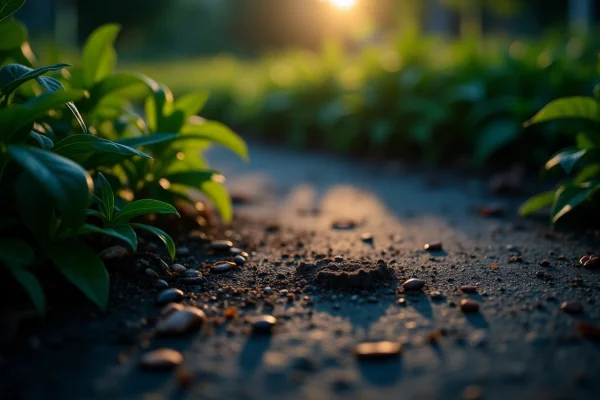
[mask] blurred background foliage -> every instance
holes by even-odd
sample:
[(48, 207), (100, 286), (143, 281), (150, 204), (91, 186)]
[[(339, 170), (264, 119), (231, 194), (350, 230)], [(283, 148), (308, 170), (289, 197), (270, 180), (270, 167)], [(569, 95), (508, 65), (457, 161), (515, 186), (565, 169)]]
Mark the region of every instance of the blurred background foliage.
[(18, 16), (28, 24), (34, 48), (43, 49), (38, 56), (49, 61), (76, 55), (72, 52), (95, 27), (107, 22), (121, 23), (124, 30), (117, 43), (123, 62), (120, 69), (144, 72), (171, 87), (176, 95), (194, 89), (208, 89), (212, 94), (203, 116), (225, 122), (245, 135), (252, 135), (299, 148), (325, 148), (341, 153), (407, 158), (441, 164), (465, 159), (475, 164), (496, 161), (524, 160), (536, 166), (572, 138), (563, 133), (560, 123), (536, 126), (523, 131), (522, 123), (555, 97), (589, 94), (599, 79), (597, 27), (600, 11), (594, 0), (272, 0), (105, 0), (101, 2), (77, 0), (30, 0)]

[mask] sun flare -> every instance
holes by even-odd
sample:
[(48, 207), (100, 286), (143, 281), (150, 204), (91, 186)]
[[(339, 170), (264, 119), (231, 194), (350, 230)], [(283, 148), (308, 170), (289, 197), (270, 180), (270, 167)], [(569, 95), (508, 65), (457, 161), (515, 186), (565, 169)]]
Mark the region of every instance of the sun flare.
[(357, 0), (327, 0), (328, 2), (337, 8), (341, 10), (348, 10), (352, 8), (352, 7), (356, 5)]

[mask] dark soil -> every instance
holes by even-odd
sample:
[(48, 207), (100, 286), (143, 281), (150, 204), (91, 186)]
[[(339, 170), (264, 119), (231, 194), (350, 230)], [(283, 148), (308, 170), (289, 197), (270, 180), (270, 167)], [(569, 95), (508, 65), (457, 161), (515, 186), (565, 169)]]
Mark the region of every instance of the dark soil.
[[(596, 399), (600, 390), (600, 271), (579, 265), (582, 255), (600, 253), (599, 238), (597, 232), (563, 233), (548, 228), (546, 218), (523, 220), (515, 212), (526, 193), (516, 197), (499, 197), (488, 193), (486, 182), (450, 172), (426, 173), (388, 165), (358, 164), (343, 160), (284, 152), (258, 146), (251, 148), (254, 161), (251, 165), (236, 164), (220, 151), (211, 153), (212, 164), (226, 174), (238, 203), (233, 227), (191, 231), (176, 237), (178, 248), (188, 249), (174, 261), (202, 274), (193, 282), (164, 268), (166, 253), (158, 243), (147, 240), (136, 254), (110, 264), (112, 287), (108, 312), (100, 314), (64, 281), (51, 282), (47, 288), (52, 307), (43, 321), (30, 312), (27, 299), (7, 279), (0, 290), (3, 341), (0, 350), (0, 399), (172, 399), (187, 398), (226, 399), (435, 399), (487, 398), (542, 399)], [(181, 337), (159, 337), (154, 332), (161, 308), (154, 303), (160, 291), (145, 271), (149, 267), (185, 295), (182, 303), (200, 308), (208, 317), (201, 330)], [(140, 369), (141, 355), (164, 347), (182, 352), (185, 361), (173, 371), (153, 372)], [(212, 267), (217, 263), (235, 261), (232, 253), (210, 249), (211, 240), (227, 240), (250, 255), (245, 263), (217, 274)], [(261, 326), (262, 335), (255, 335), (257, 317), (268, 314), (278, 319), (274, 327)], [(425, 281), (424, 289), (406, 293), (400, 285), (411, 277)], [(423, 245), (440, 241), (443, 251), (425, 251)], [(464, 299), (477, 306), (477, 312), (460, 311)], [(503, 213), (482, 213), (481, 207), (502, 207)], [(335, 230), (334, 222), (354, 221), (353, 225)], [(382, 340), (384, 344), (359, 346)]]

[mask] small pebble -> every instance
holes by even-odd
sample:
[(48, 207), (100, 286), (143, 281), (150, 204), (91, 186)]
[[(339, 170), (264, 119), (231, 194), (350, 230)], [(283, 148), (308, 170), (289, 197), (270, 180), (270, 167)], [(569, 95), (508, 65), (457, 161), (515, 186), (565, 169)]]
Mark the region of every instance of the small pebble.
[(233, 243), (231, 241), (227, 240), (215, 240), (211, 242), (210, 246), (213, 251), (221, 251), (219, 252), (229, 251), (233, 247)]
[(167, 317), (167, 316), (172, 314), (173, 312), (182, 310), (185, 307), (181, 304), (177, 303), (169, 303), (163, 307), (160, 312), (160, 316), (163, 318)]
[(153, 278), (158, 278), (160, 277), (158, 273), (152, 269), (151, 268), (147, 268), (145, 271), (145, 274)]
[(416, 278), (411, 278), (404, 282), (402, 285), (405, 291), (416, 291), (420, 290), (424, 287), (425, 283), (423, 280)]
[(364, 360), (380, 360), (398, 357), (401, 353), (402, 349), (402, 344), (398, 342), (384, 341), (379, 342), (367, 342), (359, 344), (354, 351), (357, 358)]
[(430, 297), (434, 300), (443, 300), (444, 298), (444, 296), (442, 292), (438, 291), (434, 291), (430, 293)]
[(398, 305), (402, 306), (406, 306), (407, 304), (406, 300), (404, 298), (400, 298), (399, 300), (398, 298)]
[(462, 299), (460, 303), (460, 307), (463, 312), (470, 313), (478, 312), (479, 310), (479, 303), (471, 299)]
[(180, 264), (173, 264), (171, 267), (171, 269), (174, 273), (179, 274), (184, 274), (187, 270), (188, 269), (184, 266)]
[(581, 258), (579, 262), (580, 262), (580, 264), (587, 268), (595, 268), (599, 266), (600, 266), (600, 257), (596, 255), (586, 255)]
[(160, 289), (164, 289), (168, 288), (169, 285), (165, 280), (159, 279), (154, 282), (154, 287)]
[(246, 261), (246, 260), (243, 256), (239, 255), (237, 255), (236, 257), (235, 255), (234, 262), (239, 266), (243, 266)]
[(199, 329), (206, 321), (206, 316), (203, 311), (195, 307), (187, 306), (173, 312), (164, 319), (159, 321), (156, 327), (157, 333), (164, 335), (183, 334), (193, 330)]
[(232, 256), (236, 256), (241, 254), (243, 252), (240, 248), (232, 247), (229, 251)]
[(268, 287), (265, 287), (264, 290), (264, 294), (268, 295), (272, 295), (273, 293), (273, 292), (272, 288)]
[(270, 315), (263, 315), (254, 319), (252, 323), (252, 334), (271, 334), (273, 329), (277, 322), (276, 318)]
[(145, 354), (141, 357), (140, 366), (142, 369), (156, 371), (163, 371), (173, 369), (182, 363), (183, 357), (180, 352), (170, 349), (166, 349), (162, 348)]
[(99, 255), (102, 260), (108, 262), (121, 259), (125, 257), (129, 254), (129, 250), (123, 246), (117, 245), (106, 248)]
[(193, 286), (200, 285), (204, 284), (206, 282), (206, 278), (199, 276), (195, 277), (188, 277), (184, 278), (179, 281), (180, 282), (185, 285)]
[(220, 263), (213, 265), (211, 268), (211, 272), (216, 273), (223, 273), (228, 272), (232, 268), (230, 264), (226, 263)]
[(333, 229), (344, 230), (349, 230), (353, 229), (357, 226), (356, 222), (350, 219), (346, 219), (343, 218), (335, 220), (332, 223), (332, 227)]
[(367, 233), (361, 233), (361, 240), (366, 243), (372, 243), (373, 241), (373, 235), (370, 233), (365, 232)]
[(564, 301), (561, 305), (561, 309), (565, 312), (571, 314), (578, 314), (583, 312), (583, 310), (582, 306), (579, 302), (573, 301)]
[(441, 251), (442, 249), (442, 243), (438, 241), (434, 242), (428, 243), (424, 245), (424, 249), (428, 251)]
[(460, 287), (460, 290), (464, 293), (477, 293), (477, 286), (471, 285), (464, 285)]
[(172, 302), (177, 302), (182, 300), (184, 296), (184, 293), (179, 289), (172, 288), (163, 291), (159, 294), (156, 300), (157, 305), (158, 304), (164, 304)]
[(545, 259), (539, 262), (540, 267), (541, 266), (546, 267), (550, 266), (550, 264), (549, 260)]
[(338, 255), (334, 257), (334, 260), (337, 262), (342, 262), (344, 261), (344, 257), (340, 255)]
[(185, 270), (183, 275), (186, 277), (196, 277), (201, 276), (201, 273), (199, 271), (192, 269), (188, 269), (186, 270)]

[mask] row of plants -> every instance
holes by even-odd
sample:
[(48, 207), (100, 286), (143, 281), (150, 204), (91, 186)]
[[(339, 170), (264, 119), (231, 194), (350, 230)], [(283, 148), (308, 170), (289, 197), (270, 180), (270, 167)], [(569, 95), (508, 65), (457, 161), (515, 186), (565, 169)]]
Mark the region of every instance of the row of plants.
[[(199, 191), (213, 202), (226, 223), (232, 219), (231, 201), (223, 184), (223, 176), (209, 167), (200, 153), (214, 143), (225, 146), (243, 158), (247, 158), (246, 144), (225, 125), (196, 116), (209, 98), (206, 92), (194, 92), (175, 99), (167, 87), (141, 74), (115, 72), (117, 59), (114, 44), (120, 28), (112, 24), (102, 26), (93, 32), (83, 48), (81, 58), (75, 67), (60, 63), (41, 67), (28, 46), (26, 26), (11, 18), (26, 0), (0, 0), (0, 267), (8, 271), (23, 287), (41, 314), (46, 308), (45, 293), (38, 276), (57, 270), (101, 309), (107, 306), (109, 291), (109, 275), (99, 255), (100, 251), (116, 241), (136, 251), (139, 233), (153, 234), (163, 242), (170, 257), (174, 258), (176, 249), (171, 236), (153, 225), (143, 223), (145, 216), (178, 215), (177, 202), (197, 203), (192, 191)], [(128, 96), (132, 87), (144, 93), (144, 104)]]
[(439, 163), (465, 158), (473, 160), (477, 164), (526, 160), (536, 165), (567, 141), (568, 137), (553, 124), (534, 125), (523, 131), (522, 124), (553, 98), (589, 94), (597, 80), (598, 41), (591, 38), (552, 36), (537, 40), (515, 41), (493, 37), (484, 41), (454, 40), (405, 33), (403, 37), (374, 44), (365, 44), (353, 52), (345, 51), (335, 42), (326, 43), (321, 52), (294, 51), (267, 56), (257, 61), (245, 61), (229, 56), (220, 56), (210, 60), (182, 61), (136, 67), (156, 74), (176, 89), (193, 86), (211, 91), (212, 96), (205, 109), (205, 116), (224, 121), (237, 129), (264, 139), (280, 141), (298, 148), (324, 148), (347, 154), (363, 154), (391, 157), (407, 157)]

